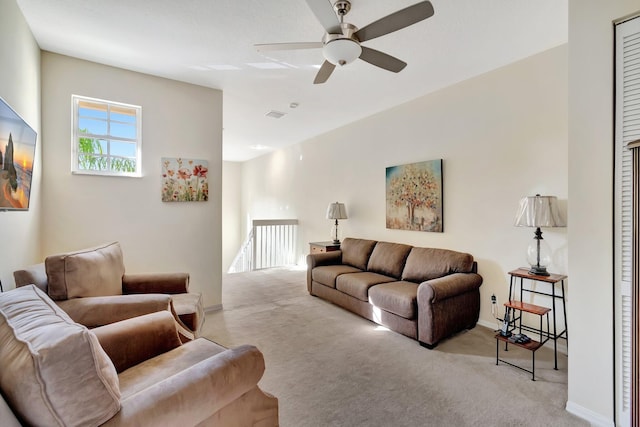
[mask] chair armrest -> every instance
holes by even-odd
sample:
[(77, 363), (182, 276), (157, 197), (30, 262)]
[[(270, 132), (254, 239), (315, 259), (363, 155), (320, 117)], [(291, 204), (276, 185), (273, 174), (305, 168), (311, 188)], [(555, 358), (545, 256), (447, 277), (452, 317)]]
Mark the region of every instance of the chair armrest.
[(13, 272), (16, 287), (19, 287), (31, 284), (35, 284), (39, 289), (46, 293), (48, 292), (48, 280), (44, 263), (41, 263), (32, 265)]
[(438, 278), (426, 281), (420, 284), (418, 290), (418, 304), (423, 303), (435, 303), (479, 288), (483, 281), (482, 276), (474, 273), (455, 273)]
[(139, 295), (122, 295), (95, 297), (72, 298), (68, 300), (56, 301), (56, 304), (66, 312), (72, 320), (89, 328), (96, 327), (139, 316), (160, 311), (171, 311), (171, 296), (166, 294), (143, 294)]
[(164, 294), (172, 294), (187, 293), (189, 286), (189, 279), (190, 277), (188, 273), (143, 273), (141, 274), (125, 274), (122, 279), (123, 285), (123, 294), (159, 293)]
[(224, 407), (256, 387), (264, 372), (265, 366), (262, 353), (254, 346), (243, 346), (224, 351), (199, 362), (180, 372), (148, 387), (142, 392), (136, 393), (121, 400), (121, 410), (103, 426), (118, 425), (198, 425)]
[(22, 427), (22, 425), (17, 418), (2, 395), (0, 395), (0, 418), (3, 427)]
[(173, 315), (167, 311), (149, 314), (121, 321), (92, 329), (93, 333), (97, 336), (100, 344), (112, 361), (118, 373), (122, 372), (130, 367), (180, 346), (181, 342), (177, 332)]

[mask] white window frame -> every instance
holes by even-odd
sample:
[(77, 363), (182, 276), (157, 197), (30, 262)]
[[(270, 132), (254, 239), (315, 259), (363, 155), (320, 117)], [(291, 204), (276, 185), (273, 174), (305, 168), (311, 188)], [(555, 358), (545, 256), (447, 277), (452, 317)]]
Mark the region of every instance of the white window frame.
[[(142, 177), (142, 172), (141, 156), (142, 150), (142, 107), (134, 105), (77, 95), (72, 95), (72, 149), (71, 170), (72, 174), (112, 176), (131, 177)], [(106, 140), (107, 144), (107, 152), (102, 155), (107, 161), (108, 169), (104, 170), (84, 169), (79, 167), (79, 138), (91, 138), (95, 139)], [(106, 134), (96, 134), (80, 132), (79, 125), (80, 121), (79, 110), (79, 104), (83, 101), (98, 104), (103, 104), (107, 112), (107, 117), (105, 121), (107, 126), (107, 130)], [(113, 107), (117, 107), (131, 109), (135, 110), (136, 128), (136, 138), (134, 139), (119, 137), (114, 136), (110, 134), (110, 126), (112, 122), (110, 112)], [(110, 141), (117, 141), (131, 143), (135, 143), (136, 149), (135, 161), (137, 169), (133, 172), (126, 172), (111, 170), (111, 162), (113, 158), (124, 158), (120, 156), (111, 155), (110, 149)]]

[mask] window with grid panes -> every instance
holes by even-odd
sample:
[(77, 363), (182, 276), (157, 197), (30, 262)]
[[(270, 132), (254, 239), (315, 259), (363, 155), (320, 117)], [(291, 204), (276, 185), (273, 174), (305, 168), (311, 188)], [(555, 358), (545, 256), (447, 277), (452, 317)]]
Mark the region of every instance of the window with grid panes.
[(141, 177), (141, 107), (122, 103), (74, 95), (72, 96), (73, 112), (72, 173), (77, 174)]

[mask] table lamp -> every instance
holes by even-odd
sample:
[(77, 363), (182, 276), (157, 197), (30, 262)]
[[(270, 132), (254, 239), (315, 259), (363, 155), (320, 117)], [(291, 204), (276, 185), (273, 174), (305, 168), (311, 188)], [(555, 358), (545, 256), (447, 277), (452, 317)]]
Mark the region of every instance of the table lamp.
[(551, 261), (551, 251), (548, 245), (543, 240), (541, 227), (562, 227), (566, 226), (565, 220), (561, 217), (555, 196), (542, 196), (538, 194), (535, 196), (531, 196), (521, 199), (514, 223), (515, 226), (535, 227), (534, 239), (529, 245), (527, 249), (527, 259), (532, 268), (528, 272), (535, 275), (546, 276), (551, 275), (547, 271), (547, 267)]
[(335, 223), (332, 229), (333, 244), (341, 244), (338, 235), (338, 219), (348, 219), (345, 204), (337, 202), (330, 204), (327, 209), (326, 216), (327, 219), (335, 219)]

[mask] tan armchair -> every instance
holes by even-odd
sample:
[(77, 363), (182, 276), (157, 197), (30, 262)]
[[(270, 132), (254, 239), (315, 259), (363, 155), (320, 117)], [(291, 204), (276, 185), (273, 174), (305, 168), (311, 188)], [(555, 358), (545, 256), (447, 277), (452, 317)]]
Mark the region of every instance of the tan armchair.
[(272, 427), (278, 425), (278, 403), (276, 398), (262, 391), (257, 385), (265, 370), (264, 359), (258, 348), (246, 345), (229, 350), (203, 338), (181, 344), (172, 315), (164, 311), (125, 320), (90, 330), (74, 321), (33, 284), (0, 294), (0, 419), (3, 426), (31, 425), (36, 426), (209, 426), (232, 427), (251, 426)]
[(181, 336), (187, 340), (195, 338), (199, 335), (204, 319), (204, 312), (200, 293), (189, 293), (189, 273), (125, 274), (122, 250), (118, 241), (96, 247), (73, 252), (48, 256), (43, 263), (30, 266), (14, 272), (16, 287), (34, 284), (49, 296), (75, 321), (90, 328), (97, 327), (137, 316), (164, 310), (171, 311), (175, 316)]

